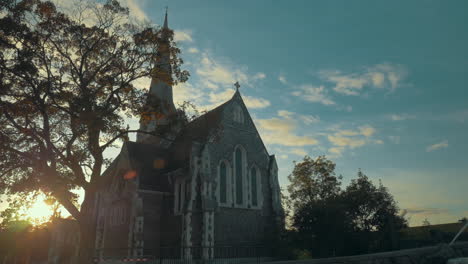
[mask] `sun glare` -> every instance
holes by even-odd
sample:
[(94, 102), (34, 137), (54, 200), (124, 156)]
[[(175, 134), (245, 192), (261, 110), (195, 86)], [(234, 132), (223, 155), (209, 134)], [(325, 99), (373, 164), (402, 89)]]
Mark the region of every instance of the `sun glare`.
[(29, 220), (35, 225), (38, 225), (48, 221), (53, 212), (52, 211), (51, 207), (47, 205), (44, 201), (45, 200), (45, 196), (43, 195), (39, 195), (36, 200), (31, 206), (30, 208), (24, 210), (23, 212), (25, 217)]

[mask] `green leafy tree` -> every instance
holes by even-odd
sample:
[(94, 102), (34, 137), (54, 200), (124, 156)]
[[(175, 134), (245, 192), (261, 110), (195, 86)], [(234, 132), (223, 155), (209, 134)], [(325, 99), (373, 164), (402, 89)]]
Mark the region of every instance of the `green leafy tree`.
[[(387, 188), (383, 186), (380, 181), (377, 187), (360, 169), (356, 179), (352, 179), (351, 182), (344, 191), (342, 195), (347, 207), (347, 218), (351, 221), (354, 232), (359, 235), (356, 237), (366, 240), (362, 243), (354, 243), (355, 245), (364, 244), (363, 247), (369, 250), (392, 249), (397, 247), (397, 231), (407, 226), (407, 222), (403, 215), (399, 214), (399, 209), (393, 197), (389, 192)], [(369, 246), (369, 240), (373, 241)]]
[(399, 214), (399, 210), (392, 196), (381, 183), (377, 186), (372, 183), (367, 176), (359, 170), (357, 178), (352, 180), (350, 184), (342, 191), (341, 186), (341, 176), (336, 176), (334, 163), (323, 156), (313, 159), (306, 156), (303, 161), (296, 163), (293, 172), (289, 177), (290, 183), (288, 187), (291, 209), (291, 226), (296, 231), (293, 235), (297, 246), (310, 252), (313, 257), (326, 257), (338, 255), (366, 253), (370, 250), (394, 249), (397, 239), (396, 234), (398, 230), (406, 226), (406, 221), (403, 216)]
[(345, 216), (340, 199), (342, 177), (335, 174), (335, 164), (324, 156), (313, 159), (309, 156), (305, 156), (303, 161), (296, 163), (294, 168), (292, 174), (288, 176), (290, 183), (287, 188), (289, 195), (289, 201), (291, 209), (291, 226), (297, 232), (295, 236), (298, 245), (303, 248), (308, 249), (314, 257), (320, 256), (320, 257), (333, 255), (334, 253), (341, 244), (342, 238), (342, 234), (347, 228), (343, 220)]
[[(71, 14), (60, 12), (52, 2), (38, 0), (2, 0), (0, 4), (0, 83), (0, 174), (0, 191), (10, 194), (19, 194), (40, 191), (58, 201), (79, 223), (81, 235), (80, 263), (88, 262), (93, 244), (93, 227), (90, 216), (94, 197), (101, 174), (108, 162), (102, 154), (119, 140), (126, 140), (129, 133), (138, 132), (127, 128), (123, 117), (146, 115), (145, 102), (152, 99), (145, 97), (144, 91), (136, 88), (133, 83), (140, 78), (155, 76), (158, 64), (169, 63), (172, 67), (172, 75), (160, 80), (171, 83), (184, 82), (189, 74), (179, 68), (183, 61), (179, 57), (180, 51), (173, 42), (172, 30), (158, 28), (148, 25), (143, 27), (130, 22), (128, 9), (121, 6), (118, 1), (112, 0), (102, 3), (78, 1)], [(79, 206), (75, 203), (77, 195), (71, 191), (78, 188), (84, 189), (84, 202)], [(160, 60), (159, 47), (166, 48), (171, 54), (169, 62)], [(157, 109), (147, 116), (151, 118), (158, 115)]]
[(336, 176), (334, 171), (336, 165), (324, 156), (320, 156), (314, 160), (310, 156), (305, 156), (303, 160), (298, 163), (294, 162), (294, 168), (292, 174), (288, 176), (290, 183), (287, 188), (291, 205), (294, 210), (299, 208), (302, 206), (311, 202), (323, 200), (334, 197), (339, 195), (342, 176)]

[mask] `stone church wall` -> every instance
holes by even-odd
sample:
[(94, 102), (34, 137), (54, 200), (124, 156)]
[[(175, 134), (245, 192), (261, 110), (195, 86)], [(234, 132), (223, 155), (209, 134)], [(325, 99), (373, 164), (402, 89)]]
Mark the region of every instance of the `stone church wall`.
[(181, 223), (182, 217), (179, 215), (174, 215), (173, 208), (173, 195), (162, 193), (144, 193), (140, 195), (143, 201), (144, 229), (143, 235), (144, 237), (144, 242), (145, 254), (156, 255), (162, 247), (176, 247), (180, 246), (181, 238), (181, 229), (182, 225)]
[(243, 246), (262, 245), (264, 241), (263, 240), (265, 233), (265, 222), (259, 210), (227, 208), (222, 208), (215, 215), (215, 245), (220, 247), (225, 246)]
[(110, 206), (105, 209), (107, 211), (106, 218), (106, 226), (104, 238), (104, 249), (102, 253), (105, 255), (119, 255), (123, 256), (127, 254), (128, 240), (128, 235), (130, 232), (130, 227), (129, 220), (131, 208), (129, 200), (125, 199), (121, 199), (112, 203)]
[(267, 240), (271, 241), (275, 226), (274, 222), (275, 218), (272, 214), (272, 195), (270, 187), (270, 178), (268, 174), (269, 157), (252, 121), (248, 116), (247, 109), (243, 108), (245, 117), (243, 123), (235, 122), (233, 115), (233, 109), (238, 105), (238, 101), (234, 101), (232, 105), (226, 106), (222, 120), (219, 141), (214, 141), (208, 144), (211, 164), (211, 174), (216, 184), (213, 185), (213, 193), (216, 193), (218, 167), (220, 160), (227, 160), (234, 167), (233, 159), (235, 147), (239, 145), (245, 149), (247, 158), (247, 173), (254, 164), (259, 169), (261, 176), (261, 193), (262, 207), (258, 209), (238, 208), (234, 204), (232, 208), (218, 206), (214, 219), (215, 225), (214, 235), (215, 237), (215, 246), (232, 245), (260, 245), (265, 246)]

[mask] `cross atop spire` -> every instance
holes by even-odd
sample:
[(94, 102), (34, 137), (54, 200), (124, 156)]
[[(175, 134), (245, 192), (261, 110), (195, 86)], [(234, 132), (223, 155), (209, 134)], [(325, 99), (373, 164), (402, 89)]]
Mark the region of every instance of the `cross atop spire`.
[(168, 6), (166, 6), (166, 10), (165, 17), (164, 21), (163, 28), (168, 29), (168, 18), (167, 20), (168, 12)]
[(240, 85), (237, 80), (236, 83), (234, 85), (236, 88), (236, 90), (239, 90), (240, 86)]

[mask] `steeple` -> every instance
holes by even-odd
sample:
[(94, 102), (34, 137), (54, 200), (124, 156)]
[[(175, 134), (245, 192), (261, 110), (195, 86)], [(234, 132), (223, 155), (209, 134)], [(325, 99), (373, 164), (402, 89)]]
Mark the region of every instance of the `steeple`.
[(168, 14), (168, 8), (166, 5), (166, 10), (164, 22), (163, 27), (164, 29), (168, 29), (168, 22), (167, 18)]
[[(152, 75), (149, 93), (149, 99), (146, 106), (152, 110), (150, 111), (155, 113), (156, 118), (153, 118), (149, 121), (140, 120), (140, 129), (149, 132), (155, 130), (156, 126), (167, 122), (166, 117), (176, 111), (173, 100), (172, 80), (172, 71), (170, 63), (170, 42), (167, 33), (169, 29), (168, 24), (168, 20), (167, 7), (166, 10), (162, 31), (161, 39), (158, 47), (155, 65), (152, 71)], [(152, 137), (147, 134), (138, 133), (137, 138), (137, 142), (147, 141), (148, 137)]]

